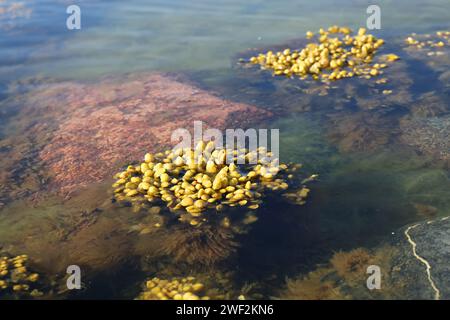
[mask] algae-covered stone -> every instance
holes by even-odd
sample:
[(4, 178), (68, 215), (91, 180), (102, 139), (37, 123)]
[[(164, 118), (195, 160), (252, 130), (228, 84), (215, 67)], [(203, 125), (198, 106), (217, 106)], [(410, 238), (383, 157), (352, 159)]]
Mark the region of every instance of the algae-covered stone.
[(404, 294), (403, 299), (423, 299), (446, 300), (450, 299), (450, 279), (448, 275), (450, 274), (450, 219), (446, 217), (409, 225), (398, 232), (396, 238), (392, 241), (399, 253), (394, 257), (391, 278), (393, 282), (401, 282), (404, 286)]
[[(450, 296), (450, 279), (448, 275), (450, 271), (450, 219), (446, 217), (415, 223), (399, 229), (379, 245), (371, 249), (365, 248), (356, 248), (352, 250), (335, 252), (329, 263), (320, 265), (317, 269), (293, 279), (287, 279), (285, 288), (281, 290), (279, 296), (285, 299), (379, 299), (448, 300)], [(368, 275), (367, 271), (370, 266), (376, 266), (380, 268), (381, 276), (380, 288), (376, 290), (367, 290)]]
[[(11, 134), (0, 142), (0, 164), (3, 169), (0, 175), (0, 183), (7, 187), (0, 189), (0, 202), (4, 202), (40, 192), (46, 195), (50, 192), (65, 196), (70, 196), (93, 183), (101, 182), (115, 172), (114, 167), (134, 160), (132, 155), (147, 149), (155, 152), (165, 147), (169, 147), (171, 134), (177, 128), (184, 128), (192, 126), (193, 120), (202, 121), (209, 126), (220, 130), (230, 127), (229, 124), (244, 126), (268, 117), (270, 113), (249, 104), (237, 103), (219, 97), (211, 92), (199, 88), (178, 75), (157, 73), (141, 73), (101, 79), (95, 83), (62, 82), (44, 85), (33, 91), (2, 102), (1, 110), (10, 110), (13, 115), (9, 119), (4, 131)], [(139, 170), (153, 173), (144, 164)], [(245, 113), (248, 117), (238, 117)], [(148, 163), (153, 159), (146, 157)]]

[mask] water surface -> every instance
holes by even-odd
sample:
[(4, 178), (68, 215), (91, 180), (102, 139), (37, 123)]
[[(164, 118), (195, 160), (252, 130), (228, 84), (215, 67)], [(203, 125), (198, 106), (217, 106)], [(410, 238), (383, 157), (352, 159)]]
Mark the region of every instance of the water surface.
[[(381, 1), (382, 29), (374, 34), (393, 41), (392, 49), (404, 57), (394, 79), (413, 79), (412, 86), (402, 86), (394, 81), (389, 88), (405, 92), (403, 101), (384, 109), (369, 111), (360, 108), (364, 100), (373, 98), (364, 94), (365, 87), (356, 82), (356, 95), (346, 102), (336, 100), (350, 83), (336, 83), (337, 88), (326, 96), (311, 96), (300, 89), (300, 80), (275, 79), (266, 73), (240, 69), (235, 60), (247, 49), (282, 44), (303, 36), (306, 31), (337, 24), (356, 28), (365, 24), (367, 2), (357, 0), (340, 3), (333, 1), (245, 1), (177, 0), (161, 1), (79, 1), (82, 12), (82, 30), (69, 31), (65, 26), (67, 1), (34, 0), (25, 2), (16, 13), (0, 13), (0, 84), (2, 139), (15, 134), (7, 125), (11, 114), (10, 101), (20, 97), (39, 84), (67, 81), (94, 82), (100, 77), (136, 72), (161, 71), (181, 72), (200, 87), (211, 90), (230, 100), (249, 103), (273, 112), (273, 117), (256, 127), (280, 129), (281, 161), (303, 163), (305, 172), (320, 174), (320, 179), (311, 186), (312, 194), (305, 207), (285, 206), (275, 200), (262, 210), (260, 219), (252, 231), (241, 239), (243, 245), (237, 256), (238, 269), (233, 278), (235, 288), (254, 282), (263, 297), (276, 296), (284, 284), (285, 277), (303, 274), (315, 269), (317, 264), (326, 263), (335, 251), (376, 246), (405, 224), (430, 218), (423, 215), (420, 205), (433, 208), (434, 217), (447, 216), (450, 211), (450, 176), (446, 164), (395, 140), (399, 120), (411, 113), (409, 105), (428, 92), (442, 97), (442, 103), (448, 110), (449, 94), (438, 80), (440, 74), (422, 62), (416, 62), (401, 51), (401, 40), (412, 32), (425, 33), (448, 28), (450, 2), (443, 0), (415, 1)], [(30, 256), (45, 266), (57, 265), (62, 270), (69, 262), (63, 250), (73, 250), (79, 259), (95, 264), (94, 276), (83, 291), (73, 297), (134, 298), (146, 276), (153, 275), (162, 267), (156, 263), (146, 265), (138, 257), (126, 258), (129, 247), (146, 248), (145, 240), (134, 234), (127, 235), (122, 231), (140, 222), (129, 210), (108, 205), (108, 182), (94, 186), (74, 200), (65, 202), (53, 197), (34, 207), (20, 200), (5, 204), (0, 212), (0, 248), (16, 254), (25, 248), (35, 250)], [(79, 236), (78, 243), (60, 245), (61, 236), (91, 220), (76, 216), (80, 210), (97, 215), (95, 226)], [(366, 124), (373, 136), (367, 148), (352, 148), (353, 127), (360, 128)], [(174, 273), (191, 272), (188, 267), (166, 264), (164, 268), (175, 269)], [(118, 257), (114, 263), (102, 263), (106, 254)], [(235, 269), (232, 262), (221, 267), (220, 272)], [(0, 8), (8, 8), (15, 1), (0, 1)], [(103, 208), (100, 214), (94, 208)]]

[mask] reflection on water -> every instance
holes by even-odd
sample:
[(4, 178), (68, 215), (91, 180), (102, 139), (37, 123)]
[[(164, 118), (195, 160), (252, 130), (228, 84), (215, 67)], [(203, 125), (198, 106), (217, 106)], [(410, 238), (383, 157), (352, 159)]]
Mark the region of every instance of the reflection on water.
[[(421, 53), (405, 46), (402, 39), (412, 32), (425, 32), (448, 28), (449, 1), (430, 0), (426, 8), (417, 12), (410, 1), (383, 3), (383, 29), (379, 33), (386, 41), (386, 52), (395, 52), (401, 59), (386, 70), (387, 83), (350, 79), (326, 85), (296, 79), (274, 78), (268, 73), (237, 64), (238, 59), (269, 47), (291, 45), (308, 30), (335, 24), (357, 26), (364, 23), (365, 1), (355, 1), (338, 7), (328, 0), (312, 3), (272, 2), (253, 0), (244, 5), (237, 1), (136, 1), (125, 2), (81, 2), (83, 17), (82, 30), (74, 32), (65, 31), (64, 1), (32, 1), (26, 5), (26, 14), (11, 14), (12, 1), (0, 1), (0, 22), (9, 27), (0, 36), (2, 47), (0, 54), (1, 126), (0, 164), (2, 187), (0, 203), (0, 251), (13, 255), (26, 254), (46, 281), (44, 297), (99, 298), (136, 298), (142, 290), (142, 285), (148, 278), (181, 279), (192, 275), (212, 291), (210, 297), (235, 298), (242, 294), (247, 298), (400, 298), (396, 286), (371, 296), (356, 285), (364, 276), (364, 264), (373, 263), (390, 268), (398, 248), (380, 244), (393, 239), (399, 229), (409, 223), (448, 216), (450, 211), (448, 50), (442, 55)], [(164, 143), (167, 131), (200, 116), (225, 126), (221, 120), (234, 113), (253, 117), (242, 126), (280, 128), (280, 161), (302, 163), (304, 172), (320, 174), (320, 179), (311, 186), (310, 199), (304, 207), (288, 204), (273, 196), (257, 212), (258, 219), (249, 231), (232, 238), (222, 229), (204, 230), (199, 233), (192, 226), (152, 229), (163, 209), (157, 207), (136, 212), (111, 202), (110, 176), (128, 161), (139, 160), (149, 147), (159, 149)], [(83, 290), (73, 293), (65, 288), (65, 267), (76, 262), (84, 269)], [(184, 71), (182, 81), (157, 74), (122, 76), (127, 71)], [(161, 135), (150, 138), (150, 144), (127, 131), (159, 126)], [(45, 192), (56, 181), (77, 191), (65, 199), (56, 194)], [(172, 108), (157, 118), (151, 112), (154, 101), (166, 101)], [(209, 113), (205, 107), (189, 114), (176, 105), (207, 101)], [(130, 151), (126, 158), (107, 152), (118, 145)], [(49, 160), (61, 171), (56, 177), (48, 172)], [(113, 75), (112, 80), (96, 81), (101, 75)], [(108, 140), (109, 134), (122, 137), (116, 141)], [(82, 81), (58, 84), (61, 79)], [(225, 98), (228, 110), (220, 108)], [(82, 163), (84, 151), (90, 160)], [(77, 184), (69, 178), (79, 175)], [(94, 121), (92, 126), (79, 119)]]

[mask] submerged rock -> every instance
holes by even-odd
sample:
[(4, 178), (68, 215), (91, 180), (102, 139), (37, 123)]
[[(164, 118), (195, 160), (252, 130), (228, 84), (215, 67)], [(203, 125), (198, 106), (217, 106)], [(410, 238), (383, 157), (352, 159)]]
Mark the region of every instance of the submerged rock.
[[(450, 298), (450, 267), (448, 263), (450, 259), (450, 219), (446, 217), (424, 222), (416, 223), (398, 230), (391, 239), (372, 249), (358, 248), (348, 251), (341, 251), (334, 254), (328, 264), (322, 265), (307, 274), (291, 279), (287, 279), (284, 289), (280, 291), (279, 296), (283, 299), (407, 299), (446, 300)], [(366, 269), (370, 266), (378, 266), (381, 273), (380, 289), (369, 290), (367, 286), (368, 274)]]
[(447, 217), (431, 221), (414, 224), (405, 228), (398, 233), (397, 239), (393, 242), (398, 250), (398, 254), (394, 257), (391, 278), (393, 282), (400, 282), (404, 283), (405, 293), (404, 299), (439, 299), (446, 300), (450, 299), (450, 267), (449, 263), (450, 259), (450, 219)]
[(390, 114), (385, 115), (378, 112), (364, 111), (350, 114), (343, 114), (339, 116), (330, 117), (330, 122), (332, 128), (329, 132), (328, 136), (333, 143), (337, 145), (340, 151), (348, 152), (351, 151), (368, 151), (373, 150), (381, 146), (387, 146), (393, 139), (398, 130), (396, 127), (397, 123), (396, 119), (390, 116)]
[(149, 73), (104, 80), (94, 84), (85, 84), (69, 82), (51, 85), (9, 102), (21, 110), (8, 126), (14, 134), (9, 136), (6, 145), (16, 145), (2, 153), (2, 158), (15, 159), (15, 162), (6, 160), (3, 166), (8, 174), (2, 177), (2, 184), (14, 186), (17, 176), (10, 173), (20, 162), (27, 159), (32, 154), (32, 161), (27, 167), (41, 167), (46, 177), (50, 177), (49, 183), (41, 183), (50, 191), (68, 195), (89, 184), (101, 181), (113, 174), (117, 166), (133, 160), (134, 155), (139, 153), (143, 150), (156, 151), (169, 145), (172, 132), (179, 128), (193, 129), (193, 121), (204, 121), (206, 126), (221, 129), (229, 127), (246, 127), (249, 123), (267, 117), (270, 113), (247, 104), (231, 102), (209, 92), (200, 89), (173, 75)]
[(450, 163), (450, 116), (445, 117), (421, 118), (403, 119), (400, 124), (401, 132), (400, 140), (404, 143), (422, 152), (430, 155), (437, 159)]

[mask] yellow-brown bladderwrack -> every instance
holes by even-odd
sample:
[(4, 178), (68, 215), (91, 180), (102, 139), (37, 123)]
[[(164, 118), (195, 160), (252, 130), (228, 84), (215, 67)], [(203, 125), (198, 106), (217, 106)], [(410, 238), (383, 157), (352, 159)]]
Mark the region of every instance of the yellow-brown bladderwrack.
[[(331, 26), (328, 30), (320, 29), (319, 33), (317, 37), (318, 42), (312, 42), (308, 44), (304, 48), (297, 50), (292, 50), (288, 48), (283, 51), (277, 52), (269, 51), (250, 58), (251, 63), (260, 65), (262, 69), (272, 70), (274, 75), (282, 75), (290, 77), (295, 76), (305, 79), (310, 76), (314, 79), (321, 80), (325, 82), (346, 78), (350, 78), (356, 76), (368, 79), (383, 73), (382, 69), (387, 67), (387, 62), (391, 62), (397, 60), (398, 56), (391, 54), (384, 60), (381, 56), (378, 62), (374, 62), (375, 55), (378, 49), (384, 44), (384, 40), (367, 33), (365, 28), (360, 28), (356, 35), (352, 35), (352, 31), (346, 27)], [(310, 30), (306, 34), (307, 39), (312, 39), (316, 37)]]
[(195, 280), (195, 277), (173, 278), (169, 280), (165, 280), (154, 277), (146, 282), (144, 291), (136, 298), (139, 300), (208, 300), (211, 298), (205, 294), (205, 285)]
[[(113, 184), (114, 192), (114, 199), (120, 202), (128, 202), (140, 209), (147, 203), (163, 202), (172, 211), (188, 212), (195, 219), (190, 219), (189, 223), (194, 226), (198, 224), (197, 217), (209, 209), (216, 211), (221, 211), (226, 207), (243, 207), (253, 210), (258, 208), (266, 191), (283, 192), (292, 187), (298, 187), (294, 173), (302, 166), (297, 164), (280, 164), (278, 159), (274, 158), (272, 153), (263, 148), (250, 151), (246, 149), (235, 150), (220, 148), (216, 148), (213, 141), (206, 142), (200, 141), (195, 148), (182, 148), (155, 154), (146, 154), (143, 162), (138, 165), (130, 165), (122, 172), (117, 173), (114, 177), (118, 180)], [(296, 203), (302, 204), (307, 192), (297, 193)], [(291, 194), (289, 198), (296, 197)]]
[(29, 271), (27, 265), (28, 255), (20, 255), (15, 257), (4, 256), (0, 256), (0, 298), (6, 296), (37, 297), (42, 295), (43, 293), (36, 289), (36, 283), (39, 279), (39, 274), (35, 273)]
[(414, 48), (420, 50), (426, 50), (428, 55), (432, 56), (433, 55), (438, 55), (445, 54), (439, 50), (443, 48), (450, 46), (450, 31), (442, 31), (438, 31), (434, 34), (425, 34), (421, 35), (413, 34), (409, 36), (405, 39), (406, 44), (411, 48)]

